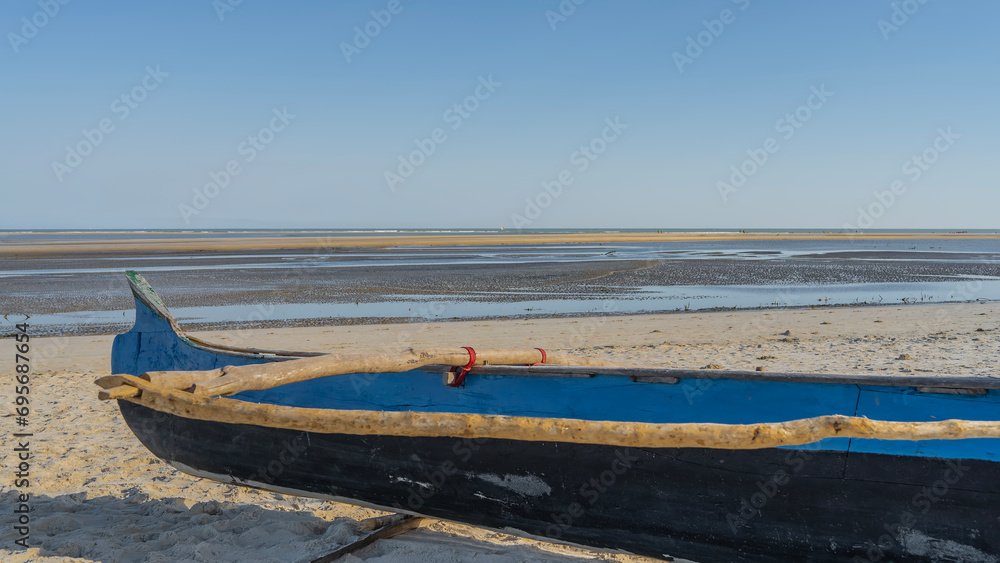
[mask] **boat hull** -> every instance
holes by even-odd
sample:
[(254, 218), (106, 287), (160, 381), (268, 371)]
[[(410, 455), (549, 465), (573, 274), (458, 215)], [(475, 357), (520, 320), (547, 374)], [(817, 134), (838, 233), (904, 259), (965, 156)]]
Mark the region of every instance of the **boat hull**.
[(152, 453), (187, 472), (224, 481), (294, 494), (345, 501), (383, 509), (456, 521), (513, 533), (657, 557), (674, 556), (701, 561), (834, 561), (852, 557), (870, 560), (938, 561), (943, 557), (987, 561), (1000, 543), (997, 510), (1000, 500), (997, 462), (789, 449), (723, 450), (690, 448), (644, 450), (582, 444), (498, 440), (326, 434), (188, 419), (120, 400), (121, 411), (130, 428)]
[[(153, 454), (192, 475), (292, 494), (328, 499), (475, 525), (525, 536), (660, 557), (683, 557), (704, 563), (715, 561), (1000, 561), (1000, 453), (999, 439), (934, 440), (921, 442), (834, 438), (805, 446), (760, 449), (646, 448), (503, 439), (336, 434), (177, 416), (120, 399), (121, 413), (134, 434)], [(470, 376), (466, 389), (442, 387), (439, 374), (405, 373), (329, 377), (231, 397), (250, 402), (312, 408), (461, 412), (619, 421), (744, 424), (831, 414), (866, 416), (875, 420), (1000, 420), (1000, 400), (995, 389), (972, 395), (921, 393), (916, 389), (860, 385), (697, 379), (658, 384), (600, 375), (587, 379), (558, 377)], [(184, 335), (151, 289), (133, 280), (137, 321), (132, 330), (115, 338), (112, 354), (112, 372), (137, 375), (147, 371), (198, 370), (290, 359), (296, 354), (241, 351), (213, 346)]]

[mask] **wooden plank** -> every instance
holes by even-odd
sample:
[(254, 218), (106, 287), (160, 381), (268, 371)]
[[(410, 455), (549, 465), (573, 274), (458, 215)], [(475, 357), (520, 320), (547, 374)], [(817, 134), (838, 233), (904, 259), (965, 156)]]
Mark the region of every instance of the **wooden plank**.
[[(769, 381), (869, 385), (878, 386), (971, 389), (1000, 389), (1000, 377), (977, 376), (892, 375), (870, 374), (838, 374), (725, 370), (619, 367), (559, 366), (550, 365), (522, 366), (476, 365), (469, 374), (492, 375), (542, 375), (584, 377), (597, 375), (622, 376), (645, 378), (651, 377), (705, 379), (727, 379), (749, 381)], [(427, 372), (442, 371), (451, 366), (439, 365), (430, 365), (423, 368)]]
[(122, 385), (112, 388), (103, 390), (98, 393), (98, 398), (103, 401), (117, 399), (121, 399), (137, 397), (141, 394), (141, 391), (135, 387), (127, 385)]
[[(287, 384), (328, 376), (364, 373), (396, 373), (414, 370), (430, 364), (453, 366), (464, 366), (470, 361), (471, 355), (467, 350), (460, 348), (411, 349), (395, 353), (349, 354), (334, 354), (290, 360), (276, 363), (231, 366), (199, 373), (201, 378), (191, 388), (195, 394), (206, 396), (230, 395), (244, 391), (264, 390)], [(519, 365), (534, 364), (542, 361), (542, 353), (537, 349), (488, 349), (475, 351), (476, 364), (497, 365)], [(548, 364), (559, 365), (611, 367), (606, 362), (551, 352), (545, 359)]]
[(634, 375), (630, 377), (631, 382), (648, 383), (675, 384), (680, 380), (674, 377), (652, 376)]
[(988, 393), (986, 389), (982, 388), (961, 388), (939, 387), (918, 387), (917, 391), (921, 393), (943, 394), (960, 395), (985, 395)]
[(839, 415), (820, 416), (790, 421), (748, 424), (692, 423), (647, 423), (461, 413), (302, 408), (209, 397), (157, 386), (139, 378), (122, 376), (144, 392), (130, 401), (164, 412), (202, 420), (264, 426), (309, 432), (420, 437), (489, 438), (529, 441), (550, 441), (644, 448), (676, 448), (757, 449), (809, 444), (827, 438), (865, 438), (885, 440), (958, 440), (972, 438), (1000, 438), (1000, 421), (952, 419), (928, 422), (898, 422)]
[(388, 517), (373, 518), (362, 522), (363, 526), (370, 522), (382, 526), (374, 531), (351, 543), (341, 547), (329, 554), (311, 561), (311, 563), (329, 563), (371, 544), (380, 539), (386, 539), (412, 530), (420, 526), (427, 519), (420, 517), (405, 515), (393, 515)]
[(103, 389), (111, 389), (122, 385), (126, 382), (126, 378), (121, 375), (109, 375), (98, 378), (95, 383)]

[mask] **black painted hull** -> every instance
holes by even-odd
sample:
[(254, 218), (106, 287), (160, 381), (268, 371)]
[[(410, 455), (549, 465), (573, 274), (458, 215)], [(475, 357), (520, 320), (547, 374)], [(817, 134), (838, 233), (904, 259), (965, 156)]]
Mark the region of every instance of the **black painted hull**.
[[(875, 454), (774, 449), (752, 450), (670, 449), (641, 450), (565, 443), (321, 434), (181, 418), (120, 400), (121, 413), (135, 434), (155, 455), (195, 474), (309, 496), (325, 497), (555, 540), (658, 557), (666, 555), (702, 561), (874, 561), (962, 561), (961, 553), (995, 554), (1000, 546), (1000, 463), (977, 460), (960, 461)], [(522, 475), (539, 475), (545, 480), (517, 481)], [(961, 538), (961, 547), (947, 543)]]

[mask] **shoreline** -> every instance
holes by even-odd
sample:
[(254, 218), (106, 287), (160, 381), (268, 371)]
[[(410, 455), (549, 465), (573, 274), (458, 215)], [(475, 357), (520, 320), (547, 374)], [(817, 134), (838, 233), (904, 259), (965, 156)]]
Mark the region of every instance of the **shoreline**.
[(94, 252), (108, 253), (140, 251), (153, 252), (214, 252), (248, 250), (298, 250), (346, 248), (426, 247), (449, 246), (489, 246), (632, 242), (755, 241), (782, 240), (885, 240), (1000, 239), (1000, 233), (917, 233), (909, 232), (887, 233), (847, 233), (833, 231), (826, 233), (788, 233), (784, 232), (748, 233), (587, 233), (561, 234), (446, 234), (355, 235), (284, 237), (210, 237), (113, 239), (78, 241), (51, 241), (5, 242), (0, 248), (0, 254), (19, 255)]
[[(766, 241), (738, 235), (743, 242), (706, 242), (707, 235), (687, 233), (688, 243), (597, 243), (470, 247), (401, 247), (385, 250), (348, 247), (278, 252), (257, 248), (237, 252), (147, 250), (147, 240), (125, 241), (142, 249), (90, 251), (86, 248), (106, 241), (77, 241), (71, 244), (23, 244), (18, 249), (49, 248), (53, 253), (9, 253), (14, 247), (6, 244), (0, 254), (0, 271), (5, 291), (0, 294), (0, 313), (35, 315), (41, 333), (106, 334), (124, 327), (133, 302), (122, 272), (133, 269), (149, 279), (164, 301), (196, 329), (377, 324), (442, 320), (559, 317), (572, 318), (607, 313), (618, 315), (723, 310), (766, 310), (790, 307), (867, 305), (876, 303), (953, 302), (1000, 299), (1000, 255), (990, 240), (791, 241), (784, 237)], [(275, 245), (358, 244), (358, 237), (309, 238), (266, 238)], [(171, 244), (251, 246), (261, 239), (205, 239), (166, 241)], [(380, 244), (424, 239), (395, 236), (363, 239)], [(471, 240), (464, 235), (430, 237), (444, 245)], [(626, 233), (616, 237), (651, 238), (648, 233)], [(497, 244), (504, 238), (484, 237)], [(678, 238), (654, 233), (653, 238)]]

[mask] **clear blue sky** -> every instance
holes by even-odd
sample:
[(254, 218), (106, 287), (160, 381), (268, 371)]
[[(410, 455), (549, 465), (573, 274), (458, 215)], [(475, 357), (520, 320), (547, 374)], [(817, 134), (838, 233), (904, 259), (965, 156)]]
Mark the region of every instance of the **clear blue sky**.
[[(859, 206), (878, 216), (861, 228), (997, 228), (1000, 197), (996, 164), (1000, 153), (1000, 36), (996, 32), (1000, 4), (986, 0), (764, 2), (760, 0), (684, 2), (586, 1), (579, 5), (555, 0), (490, 2), (266, 2), (246, 0), (226, 12), (227, 0), (166, 2), (5, 1), (0, 7), (3, 128), (0, 132), (0, 177), (4, 198), (0, 228), (232, 228), (517, 227), (755, 228), (787, 227), (840, 229), (859, 222)], [(207, 184), (229, 165), (239, 172), (217, 191)], [(738, 188), (730, 176), (741, 166), (751, 173)], [(794, 128), (784, 116), (808, 116)], [(924, 152), (934, 163), (910, 161)], [(565, 186), (551, 185), (565, 169)], [(102, 121), (109, 131), (95, 144)], [(833, 93), (821, 99), (811, 89)], [(608, 128), (617, 119), (626, 129)]]

